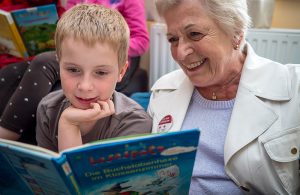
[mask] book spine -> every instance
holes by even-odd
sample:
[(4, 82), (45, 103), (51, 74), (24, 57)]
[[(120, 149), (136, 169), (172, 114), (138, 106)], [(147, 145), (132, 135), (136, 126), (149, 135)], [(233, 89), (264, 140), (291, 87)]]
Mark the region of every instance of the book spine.
[(29, 57), (25, 46), (23, 41), (21, 37), (14, 21), (12, 17), (11, 16), (10, 14), (7, 18), (8, 18), (8, 21), (12, 32), (14, 36), (15, 40), (17, 44), (18, 49), (20, 52), (22, 56), (22, 57), (26, 58)]
[(74, 194), (80, 195), (81, 194), (80, 191), (79, 186), (74, 175), (70, 166), (65, 156), (60, 157), (62, 158), (56, 159), (55, 160), (55, 164), (58, 171), (68, 188), (71, 192), (69, 193)]

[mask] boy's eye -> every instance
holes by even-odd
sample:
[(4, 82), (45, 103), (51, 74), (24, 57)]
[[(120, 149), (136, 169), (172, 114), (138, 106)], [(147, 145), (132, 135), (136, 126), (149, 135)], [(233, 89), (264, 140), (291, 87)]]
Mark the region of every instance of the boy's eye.
[(67, 67), (67, 71), (72, 73), (76, 73), (80, 72), (80, 69), (73, 67), (69, 67), (68, 69)]
[(197, 41), (201, 40), (204, 36), (205, 35), (199, 32), (189, 32), (187, 35), (187, 36), (190, 40)]
[(100, 76), (103, 76), (108, 74), (108, 72), (102, 71), (96, 71), (96, 74)]

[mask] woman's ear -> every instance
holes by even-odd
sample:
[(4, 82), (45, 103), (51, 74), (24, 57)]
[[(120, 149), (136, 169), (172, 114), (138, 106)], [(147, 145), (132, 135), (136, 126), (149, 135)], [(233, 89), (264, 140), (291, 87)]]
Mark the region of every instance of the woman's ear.
[(127, 70), (129, 65), (127, 60), (126, 62), (120, 70), (119, 75), (118, 82), (122, 82), (121, 81)]
[(235, 50), (239, 49), (241, 43), (243, 39), (244, 33), (242, 32), (238, 32), (234, 35), (233, 40), (233, 46)]

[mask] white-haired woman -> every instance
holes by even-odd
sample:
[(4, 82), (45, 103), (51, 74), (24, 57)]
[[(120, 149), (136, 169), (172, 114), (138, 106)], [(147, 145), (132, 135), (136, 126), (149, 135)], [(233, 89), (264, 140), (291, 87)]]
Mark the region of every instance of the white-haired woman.
[(247, 0), (157, 0), (156, 5), (159, 13), (165, 21), (167, 26), (167, 37), (173, 57), (182, 68), (164, 76), (154, 84), (148, 110), (153, 119), (153, 132), (175, 131), (199, 127), (201, 131), (201, 136), (190, 188), (190, 194), (300, 194), (299, 184), (300, 116), (300, 65), (285, 65), (257, 56), (251, 47), (245, 40), (245, 34), (250, 23), (250, 19), (247, 13)]

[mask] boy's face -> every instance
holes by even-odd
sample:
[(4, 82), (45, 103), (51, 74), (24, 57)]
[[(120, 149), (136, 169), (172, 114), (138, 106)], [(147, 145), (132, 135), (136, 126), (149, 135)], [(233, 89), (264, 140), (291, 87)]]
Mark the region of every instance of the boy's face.
[(80, 40), (76, 40), (72, 38), (66, 38), (62, 43), (60, 63), (60, 72), (62, 87), (65, 95), (75, 108), (86, 109), (90, 108), (90, 103), (95, 102), (98, 100), (107, 100), (112, 96), (117, 82), (120, 82), (127, 69), (127, 64), (119, 71), (117, 50), (115, 52), (108, 43), (96, 43), (94, 46), (90, 47)]

